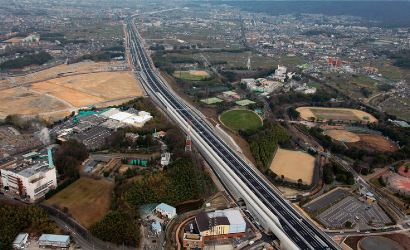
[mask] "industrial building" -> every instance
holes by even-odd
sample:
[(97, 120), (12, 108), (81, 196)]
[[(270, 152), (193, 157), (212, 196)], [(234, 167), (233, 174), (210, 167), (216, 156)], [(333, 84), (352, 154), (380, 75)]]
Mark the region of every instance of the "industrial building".
[(245, 236), (246, 228), (247, 228), (246, 223), (242, 215), (239, 210), (233, 209), (227, 209), (225, 210), (218, 210), (214, 212), (207, 213), (203, 212), (195, 215), (195, 219), (188, 222), (185, 226), (185, 232), (182, 240), (183, 246), (189, 249), (194, 249), (195, 247), (202, 248), (205, 240), (220, 238), (224, 238), (239, 237)]
[[(58, 140), (65, 141), (72, 139), (75, 139), (85, 145), (90, 149), (98, 148), (105, 144), (105, 139), (111, 135), (116, 130), (121, 127), (131, 126), (138, 127), (144, 126), (146, 122), (153, 118), (150, 113), (143, 111), (139, 111), (132, 108), (129, 109), (125, 112), (115, 108), (109, 108), (98, 112), (92, 111), (80, 111), (78, 116), (74, 117), (71, 124), (65, 124), (63, 129), (56, 131)], [(129, 137), (134, 143), (139, 136), (129, 134)]]
[(44, 234), (39, 238), (38, 243), (39, 247), (51, 247), (53, 248), (57, 247), (61, 248), (65, 248), (69, 247), (70, 243), (70, 236), (66, 235), (45, 234)]
[(157, 213), (158, 211), (161, 215), (165, 216), (170, 219), (176, 216), (176, 208), (175, 208), (164, 203), (160, 203), (155, 209)]
[(56, 172), (52, 162), (51, 149), (49, 149), (49, 161), (38, 161), (31, 163), (25, 161), (14, 164), (7, 168), (0, 170), (3, 187), (11, 193), (27, 199), (31, 201), (35, 201), (40, 198), (44, 197), (45, 193), (49, 190), (57, 187)]

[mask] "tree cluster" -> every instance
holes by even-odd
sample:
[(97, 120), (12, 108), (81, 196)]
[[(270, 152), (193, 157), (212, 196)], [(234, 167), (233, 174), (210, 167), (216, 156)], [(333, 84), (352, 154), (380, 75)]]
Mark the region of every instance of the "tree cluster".
[(92, 54), (84, 55), (79, 59), (77, 61), (87, 60), (91, 60), (95, 62), (104, 61), (108, 62), (109, 61), (113, 58), (121, 56), (124, 56), (124, 53), (119, 53), (107, 52), (103, 52), (105, 53), (96, 54)]
[(123, 46), (117, 45), (119, 46), (114, 46), (106, 48), (103, 49), (106, 51), (125, 51), (125, 47)]
[(141, 239), (140, 231), (136, 221), (133, 215), (122, 210), (117, 210), (115, 211), (110, 211), (106, 214), (102, 220), (96, 222), (89, 226), (88, 230), (92, 234), (101, 240), (111, 242), (121, 246), (123, 244), (127, 246), (137, 247)]
[(126, 202), (136, 208), (143, 204), (155, 203), (159, 203), (163, 202), (170, 205), (174, 205), (187, 200), (198, 199), (200, 194), (198, 187), (198, 182), (192, 161), (188, 155), (177, 160), (169, 165), (165, 171), (155, 172), (147, 176), (143, 179), (134, 181), (131, 187), (124, 195)]
[(355, 182), (353, 174), (349, 171), (345, 169), (341, 166), (338, 164), (334, 162), (330, 163), (330, 164), (333, 170), (333, 172), (336, 176), (336, 181), (344, 183), (348, 185), (353, 185)]
[(78, 174), (77, 166), (88, 157), (88, 151), (86, 146), (76, 140), (73, 139), (63, 142), (61, 146), (54, 154), (54, 164), (56, 167), (57, 171), (61, 174), (66, 178), (70, 178)]
[(26, 55), (26, 56), (15, 59), (8, 60), (0, 64), (0, 68), (3, 69), (21, 69), (28, 66), (33, 65), (41, 65), (52, 59), (52, 57), (49, 53), (45, 52), (41, 52), (37, 54)]
[(12, 249), (12, 244), (18, 234), (23, 230), (27, 229), (31, 233), (53, 233), (55, 228), (55, 223), (50, 221), (48, 217), (48, 213), (39, 207), (35, 205), (23, 206), (19, 207), (0, 204), (0, 224), (2, 225), (0, 229), (0, 249)]
[(273, 154), (277, 147), (278, 142), (281, 145), (286, 145), (289, 143), (290, 137), (286, 129), (279, 124), (280, 123), (273, 124), (267, 121), (265, 121), (263, 126), (255, 129), (241, 130), (239, 132), (250, 144), (250, 148), (251, 152), (255, 159), (257, 163), (257, 168), (261, 169), (265, 167), (269, 167), (270, 162)]

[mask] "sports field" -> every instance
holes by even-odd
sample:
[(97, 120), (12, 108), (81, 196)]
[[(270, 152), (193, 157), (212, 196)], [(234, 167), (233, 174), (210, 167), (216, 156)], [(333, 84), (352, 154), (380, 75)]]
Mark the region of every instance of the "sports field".
[[(378, 121), (375, 117), (371, 115), (366, 112), (360, 110), (340, 108), (336, 108), (314, 107), (300, 107), (296, 109), (300, 114), (301, 118), (305, 120), (310, 120), (311, 117), (315, 117), (315, 118), (323, 121), (324, 122), (330, 120), (337, 121), (341, 120), (346, 121), (361, 121), (359, 120), (373, 122)], [(364, 119), (364, 117), (368, 117), (368, 120)]]
[(327, 130), (324, 132), (332, 138), (336, 140), (347, 142), (355, 142), (360, 141), (360, 137), (358, 135), (348, 131), (344, 130)]
[(271, 164), (270, 169), (279, 176), (284, 175), (285, 179), (291, 180), (291, 181), (296, 183), (300, 179), (302, 179), (303, 183), (309, 185), (312, 183), (313, 176), (315, 163), (315, 158), (309, 154), (299, 151), (295, 151), (282, 149), (278, 149), (273, 160)]
[(58, 204), (61, 208), (66, 207), (68, 208), (68, 213), (72, 214), (73, 218), (82, 225), (86, 227), (92, 223), (101, 219), (109, 211), (109, 207), (111, 203), (111, 194), (114, 184), (106, 180), (96, 180), (89, 178), (82, 177), (58, 193), (44, 202), (48, 205), (53, 205), (54, 203)]
[(208, 98), (200, 100), (200, 101), (205, 103), (207, 104), (211, 104), (216, 103), (224, 101), (218, 98), (214, 97), (212, 98)]
[(226, 112), (220, 116), (220, 121), (226, 126), (232, 129), (233, 130), (238, 131), (243, 128), (243, 129), (247, 129), (256, 128), (260, 126), (262, 126), (262, 121), (260, 117), (254, 112), (249, 110), (233, 110)]
[(189, 70), (191, 71), (175, 71), (173, 74), (174, 77), (179, 78), (186, 80), (190, 80), (197, 81), (204, 79), (202, 78), (210, 77), (209, 73), (205, 71), (193, 70)]

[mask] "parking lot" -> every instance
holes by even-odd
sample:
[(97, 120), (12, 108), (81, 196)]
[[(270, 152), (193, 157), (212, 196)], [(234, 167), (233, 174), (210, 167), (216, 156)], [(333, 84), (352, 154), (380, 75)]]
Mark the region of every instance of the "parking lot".
[(322, 196), (316, 200), (304, 206), (303, 208), (307, 211), (311, 213), (317, 212), (321, 209), (343, 197), (348, 191), (338, 188), (327, 194)]
[(330, 228), (345, 227), (345, 224), (348, 220), (354, 224), (368, 224), (371, 219), (374, 227), (384, 227), (386, 223), (392, 222), (388, 216), (382, 210), (377, 203), (369, 203), (366, 201), (349, 196), (344, 199), (335, 205), (328, 209), (322, 213), (317, 217), (324, 225)]

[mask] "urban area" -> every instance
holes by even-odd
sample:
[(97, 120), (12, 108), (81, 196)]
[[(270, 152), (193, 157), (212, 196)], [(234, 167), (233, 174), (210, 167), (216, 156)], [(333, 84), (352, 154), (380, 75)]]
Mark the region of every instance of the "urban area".
[(159, 249), (203, 249), (208, 250), (295, 249), (345, 249), (410, 250), (410, 30), (409, 1), (276, 1), (140, 0), (0, 1), (0, 195), (0, 249)]

